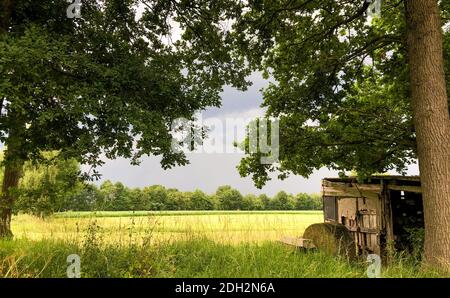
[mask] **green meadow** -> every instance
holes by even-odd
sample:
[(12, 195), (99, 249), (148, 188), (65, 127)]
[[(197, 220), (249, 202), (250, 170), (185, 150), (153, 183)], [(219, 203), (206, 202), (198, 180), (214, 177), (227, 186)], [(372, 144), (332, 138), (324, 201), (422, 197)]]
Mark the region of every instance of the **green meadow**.
[[(0, 277), (66, 277), (67, 265), (67, 255), (76, 254), (81, 258), (81, 277), (302, 277), (367, 277), (367, 264), (364, 259), (351, 262), (345, 259), (329, 256), (319, 251), (305, 251), (282, 245), (278, 240), (284, 235), (301, 236), (305, 228), (310, 224), (323, 221), (322, 211), (261, 212), (228, 211), (186, 211), (181, 212), (76, 212), (58, 213), (46, 219), (21, 214), (13, 218), (14, 241), (0, 241)], [(419, 262), (400, 254), (395, 256), (389, 265), (383, 266), (382, 277), (438, 277), (443, 275), (437, 272), (420, 269)]]

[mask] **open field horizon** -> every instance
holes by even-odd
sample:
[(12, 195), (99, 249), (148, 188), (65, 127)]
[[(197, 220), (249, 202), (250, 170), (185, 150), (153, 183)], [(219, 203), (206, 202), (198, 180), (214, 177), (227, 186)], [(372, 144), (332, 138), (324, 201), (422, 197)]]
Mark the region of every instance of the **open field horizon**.
[(23, 214), (14, 217), (12, 223), (16, 238), (20, 239), (39, 240), (49, 239), (78, 241), (83, 238), (87, 231), (94, 227), (103, 237), (105, 242), (129, 242), (131, 238), (139, 238), (146, 237), (151, 234), (154, 241), (169, 241), (186, 240), (195, 237), (200, 237), (220, 243), (234, 244), (244, 242), (248, 243), (279, 240), (282, 236), (301, 236), (306, 227), (311, 224), (324, 221), (322, 211), (186, 211), (138, 211), (134, 212), (128, 211), (108, 211), (106, 212), (69, 212), (57, 213), (48, 218), (42, 219), (34, 216)]

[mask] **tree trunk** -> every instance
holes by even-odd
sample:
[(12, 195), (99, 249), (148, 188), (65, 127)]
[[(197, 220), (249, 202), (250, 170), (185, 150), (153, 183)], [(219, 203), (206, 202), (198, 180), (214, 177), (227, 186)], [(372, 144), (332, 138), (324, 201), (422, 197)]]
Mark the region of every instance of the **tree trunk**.
[[(0, 201), (0, 238), (12, 238), (11, 223), (12, 210), (15, 199), (14, 191), (17, 187), (21, 175), (23, 163), (16, 161), (5, 165), (4, 176), (2, 186), (2, 193)], [(6, 156), (9, 154), (9, 149), (7, 149)]]
[(14, 125), (8, 132), (8, 136), (6, 142), (6, 149), (3, 162), (5, 167), (2, 185), (2, 190), (0, 198), (0, 238), (12, 238), (11, 223), (12, 210), (16, 196), (16, 190), (21, 176), (26, 155), (23, 150), (23, 144), (25, 129), (25, 122), (18, 117), (12, 117), (15, 115), (10, 115), (14, 120)]
[(425, 239), (424, 264), (440, 269), (450, 269), (450, 123), (444, 70), (442, 27), (437, 0), (405, 0), (407, 27), (407, 37), (409, 57), (411, 91), (412, 105), (417, 142), (417, 150), (421, 180), (424, 209), (425, 229)]
[[(19, 141), (14, 139), (15, 132), (22, 126), (18, 126), (10, 130), (7, 142), (7, 149), (4, 158), (4, 165), (5, 167), (2, 185), (2, 191), (0, 195), (0, 238), (12, 238), (11, 223), (12, 208), (14, 201), (14, 190), (18, 185), (19, 180), (23, 164), (21, 160), (14, 156)], [(8, 34), (10, 20), (14, 5), (13, 0), (0, 0), (0, 34)], [(2, 97), (1, 103), (1, 107), (3, 110), (3, 103), (6, 97)]]

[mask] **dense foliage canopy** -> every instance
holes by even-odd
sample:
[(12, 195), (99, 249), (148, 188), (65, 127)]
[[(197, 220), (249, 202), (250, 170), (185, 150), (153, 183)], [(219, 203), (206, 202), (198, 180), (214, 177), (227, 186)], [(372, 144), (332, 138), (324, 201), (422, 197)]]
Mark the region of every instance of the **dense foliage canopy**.
[[(60, 150), (60, 154), (94, 166), (101, 164), (103, 158), (127, 157), (137, 162), (143, 154), (161, 155), (163, 168), (188, 162), (182, 152), (173, 152), (171, 146), (171, 125), (173, 120), (180, 117), (191, 119), (194, 113), (208, 106), (218, 106), (220, 102), (219, 93), (225, 83), (242, 89), (246, 88), (244, 62), (229, 49), (226, 32), (219, 23), (234, 12), (227, 9), (227, 1), (205, 3), (201, 1), (162, 1), (116, 0), (108, 1), (82, 0), (81, 18), (68, 18), (65, 13), (69, 4), (64, 1), (26, 1), (11, 1), (12, 9), (3, 8), (0, 32), (0, 142), (10, 145), (10, 153), (4, 161), (38, 159), (43, 150)], [(174, 36), (173, 22), (178, 23), (181, 28), (181, 37)]]
[[(269, 179), (269, 172), (279, 170), (281, 179), (290, 173), (308, 176), (316, 169), (327, 167), (342, 172), (356, 170), (361, 178), (373, 173), (394, 170), (403, 173), (409, 164), (417, 159), (415, 132), (412, 118), (408, 69), (405, 21), (403, 1), (383, 1), (380, 16), (369, 19), (367, 13), (368, 1), (281, 1), (251, 1), (251, 8), (237, 25), (240, 45), (254, 67), (263, 71), (273, 82), (264, 91), (264, 103), (268, 116), (280, 117), (280, 164), (266, 165), (260, 163), (260, 154), (250, 154), (240, 163), (239, 170), (242, 176), (252, 175), (256, 185), (260, 187)], [(447, 86), (450, 91), (450, 31), (446, 25), (444, 38)], [(449, 23), (450, 1), (440, 1), (441, 13), (445, 24)]]

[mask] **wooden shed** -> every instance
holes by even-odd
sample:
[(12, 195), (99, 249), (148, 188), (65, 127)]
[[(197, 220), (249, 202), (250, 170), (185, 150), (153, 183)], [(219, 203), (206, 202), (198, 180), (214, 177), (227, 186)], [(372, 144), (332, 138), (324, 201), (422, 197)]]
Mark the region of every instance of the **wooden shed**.
[(345, 226), (352, 234), (358, 254), (373, 253), (383, 255), (387, 243), (392, 243), (397, 248), (406, 248), (408, 244), (408, 239), (411, 229), (424, 228), (423, 208), (419, 176), (373, 176), (369, 179), (359, 183), (355, 177), (339, 178), (326, 178), (322, 180), (322, 190), (325, 222), (339, 223)]

